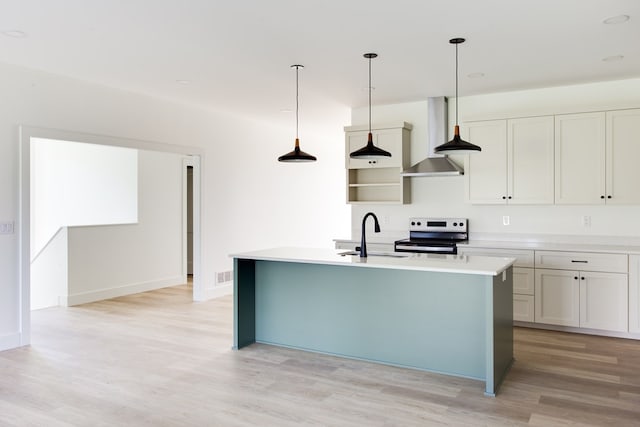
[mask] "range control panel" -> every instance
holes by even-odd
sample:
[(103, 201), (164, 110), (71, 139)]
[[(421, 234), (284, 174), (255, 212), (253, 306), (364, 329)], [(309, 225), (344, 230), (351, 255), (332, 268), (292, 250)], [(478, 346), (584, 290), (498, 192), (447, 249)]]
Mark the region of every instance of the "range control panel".
[(435, 218), (417, 217), (409, 219), (409, 231), (428, 232), (459, 232), (466, 233), (468, 229), (468, 220), (465, 218)]

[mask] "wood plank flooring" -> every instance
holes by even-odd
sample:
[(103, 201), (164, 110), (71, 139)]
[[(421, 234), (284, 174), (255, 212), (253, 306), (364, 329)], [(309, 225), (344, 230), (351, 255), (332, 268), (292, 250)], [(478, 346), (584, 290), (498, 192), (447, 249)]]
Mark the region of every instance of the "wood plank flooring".
[(239, 351), (232, 351), (232, 301), (230, 296), (202, 303), (192, 303), (189, 286), (185, 285), (68, 308), (52, 308), (32, 312), (33, 345), (0, 353), (0, 426), (417, 426), (576, 426), (640, 426), (640, 342), (636, 341), (515, 328), (515, 363), (497, 398), (484, 397), (482, 382), (256, 344)]

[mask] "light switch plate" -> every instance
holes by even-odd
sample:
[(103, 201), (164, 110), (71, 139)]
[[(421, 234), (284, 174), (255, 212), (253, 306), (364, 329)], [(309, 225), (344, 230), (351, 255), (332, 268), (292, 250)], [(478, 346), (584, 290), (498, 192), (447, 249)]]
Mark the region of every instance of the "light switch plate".
[(14, 223), (12, 222), (3, 222), (1, 223), (0, 224), (0, 234), (13, 234), (14, 232)]

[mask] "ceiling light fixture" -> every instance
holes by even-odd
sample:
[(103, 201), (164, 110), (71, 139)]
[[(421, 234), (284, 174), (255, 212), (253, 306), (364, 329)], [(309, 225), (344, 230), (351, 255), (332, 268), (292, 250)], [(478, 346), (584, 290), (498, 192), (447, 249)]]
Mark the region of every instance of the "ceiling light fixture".
[(291, 68), (296, 68), (296, 134), (295, 145), (294, 150), (286, 154), (279, 157), (277, 161), (284, 162), (312, 162), (317, 160), (316, 157), (302, 151), (299, 146), (299, 138), (298, 134), (299, 126), (299, 83), (298, 74), (299, 68), (304, 68), (304, 65), (295, 64), (297, 65), (291, 65)]
[(5, 30), (7, 31), (2, 31), (1, 34), (7, 36), (7, 37), (18, 38), (26, 38), (28, 34), (20, 30)]
[(450, 154), (454, 153), (457, 154), (466, 154), (481, 151), (480, 147), (469, 142), (462, 140), (459, 133), (458, 114), (458, 45), (466, 41), (464, 38), (454, 38), (448, 41), (456, 46), (456, 67), (455, 101), (456, 99), (455, 110), (456, 115), (455, 119), (454, 136), (452, 140), (441, 145), (435, 148), (435, 152), (439, 153)]
[(371, 59), (378, 57), (377, 53), (365, 53), (363, 56), (369, 60), (369, 83), (368, 87), (369, 99), (369, 128), (367, 145), (349, 154), (351, 158), (361, 158), (365, 159), (370, 158), (391, 157), (391, 153), (387, 151), (375, 146), (373, 142), (371, 127), (371, 92), (372, 88), (371, 83)]
[(615, 16), (608, 18), (603, 21), (603, 23), (609, 25), (620, 24), (626, 22), (631, 18), (629, 17), (631, 16), (622, 14), (622, 15)]
[(485, 74), (481, 72), (477, 72), (469, 74), (466, 76), (469, 78), (475, 79), (473, 78), (481, 78), (485, 76)]
[(607, 62), (613, 62), (620, 61), (625, 57), (622, 55), (613, 55), (615, 56), (611, 56), (603, 58), (602, 61)]

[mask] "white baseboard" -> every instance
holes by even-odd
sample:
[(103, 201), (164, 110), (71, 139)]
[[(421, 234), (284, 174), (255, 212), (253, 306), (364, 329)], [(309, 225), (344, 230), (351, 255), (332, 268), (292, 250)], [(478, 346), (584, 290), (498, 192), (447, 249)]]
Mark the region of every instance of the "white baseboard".
[(204, 289), (204, 294), (205, 300), (213, 299), (232, 294), (233, 292), (233, 281), (224, 285), (213, 286)]
[(68, 295), (65, 304), (64, 297), (61, 297), (61, 305), (73, 306), (102, 300), (154, 290), (177, 285), (184, 283), (183, 276), (179, 275), (172, 277), (146, 282), (130, 284), (117, 287)]
[(0, 336), (0, 351), (8, 350), (22, 346), (21, 339), (21, 333), (13, 333), (6, 335)]
[(594, 335), (618, 338), (622, 338), (640, 340), (640, 334), (636, 333), (619, 332), (584, 328), (563, 326), (519, 321), (514, 321), (513, 324), (515, 326), (564, 332)]

